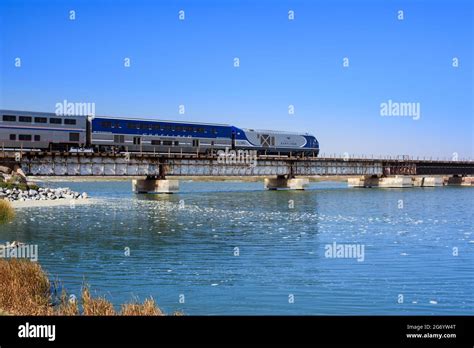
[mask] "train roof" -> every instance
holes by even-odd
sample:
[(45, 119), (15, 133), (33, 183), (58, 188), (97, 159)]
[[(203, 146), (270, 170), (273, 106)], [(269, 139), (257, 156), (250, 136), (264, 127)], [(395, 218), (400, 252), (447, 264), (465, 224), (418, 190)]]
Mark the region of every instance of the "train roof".
[(18, 110), (4, 109), (0, 109), (0, 113), (4, 114), (8, 114), (19, 115), (19, 116), (24, 115), (33, 116), (37, 115), (40, 116), (61, 117), (86, 117), (82, 115), (57, 115), (56, 113), (52, 112), (44, 112), (34, 111)]
[(269, 130), (261, 129), (256, 129), (242, 128), (242, 130), (251, 132), (266, 133), (280, 134), (295, 135), (295, 134), (302, 135), (312, 136), (312, 135), (306, 132), (302, 132), (284, 131)]
[[(183, 124), (189, 124), (211, 126), (221, 126), (232, 127), (228, 124), (197, 122), (177, 120), (151, 119), (140, 118), (126, 117), (109, 116), (95, 115), (94, 118), (99, 118), (121, 120), (125, 120), (151, 122), (165, 122)], [(53, 112), (46, 112), (32, 111), (20, 110), (0, 109), (0, 113), (22, 114), (35, 115), (70, 117), (88, 117), (85, 115), (57, 115)]]
[[(180, 124), (190, 124), (195, 125), (212, 126), (231, 127), (233, 126), (228, 124), (212, 123), (198, 122), (186, 121), (170, 120), (156, 119), (134, 118), (127, 117), (105, 116), (97, 115), (93, 117), (95, 118), (108, 119), (113, 120), (132, 121), (155, 122), (164, 122)], [(304, 132), (296, 132), (282, 131), (259, 129), (243, 128), (237, 127), (244, 131), (257, 132), (262, 133), (285, 134), (292, 135), (297, 134), (310, 136), (311, 134)], [(34, 111), (18, 110), (0, 109), (0, 113), (25, 114), (32, 115), (59, 116), (52, 112), (38, 112)], [(64, 117), (85, 117), (87, 116), (81, 115), (64, 115)]]
[(98, 115), (93, 118), (109, 119), (120, 120), (128, 121), (127, 120), (135, 121), (154, 122), (165, 122), (183, 124), (203, 125), (214, 126), (221, 126), (230, 127), (232, 126), (228, 124), (210, 123), (201, 122), (185, 121), (172, 120), (154, 119), (134, 118), (126, 117), (104, 116), (103, 116)]

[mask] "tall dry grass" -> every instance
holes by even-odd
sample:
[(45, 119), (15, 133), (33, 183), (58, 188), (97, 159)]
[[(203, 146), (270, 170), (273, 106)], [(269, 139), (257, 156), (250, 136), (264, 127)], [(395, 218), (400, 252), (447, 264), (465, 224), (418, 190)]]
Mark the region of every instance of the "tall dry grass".
[(52, 310), (50, 303), (50, 282), (38, 263), (22, 260), (12, 259), (10, 260), (0, 260), (0, 308), (8, 313), (18, 315), (52, 315)]
[(0, 223), (3, 223), (11, 221), (14, 217), (15, 213), (14, 209), (9, 201), (2, 199), (0, 199)]
[(7, 260), (0, 259), (0, 315), (8, 313), (14, 315), (64, 315), (68, 316), (75, 315), (100, 316), (122, 315), (145, 316), (158, 316), (163, 314), (152, 298), (145, 300), (142, 304), (135, 301), (121, 305), (121, 311), (117, 312), (111, 302), (103, 297), (94, 298), (91, 294), (89, 286), (83, 286), (80, 300), (71, 301), (66, 292), (62, 292), (59, 303), (52, 305), (51, 283), (39, 264), (26, 260), (19, 260), (15, 259)]
[(137, 302), (133, 302), (126, 304), (122, 305), (121, 310), (121, 315), (144, 316), (159, 316), (163, 314), (159, 308), (157, 307), (153, 298), (149, 298), (151, 299), (147, 299), (141, 304)]
[(90, 291), (88, 286), (84, 286), (82, 292), (82, 299), (83, 315), (92, 316), (106, 316), (117, 315), (117, 314), (112, 304), (103, 297), (94, 298), (90, 295)]

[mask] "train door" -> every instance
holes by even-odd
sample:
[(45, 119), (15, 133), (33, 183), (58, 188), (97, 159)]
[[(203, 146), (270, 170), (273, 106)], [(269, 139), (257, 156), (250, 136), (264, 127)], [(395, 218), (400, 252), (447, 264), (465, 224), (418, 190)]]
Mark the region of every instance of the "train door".
[(231, 146), (232, 150), (235, 150), (236, 146), (236, 134), (235, 130), (232, 131), (231, 142)]
[(269, 147), (275, 146), (275, 137), (267, 134), (260, 134), (259, 137), (261, 146), (266, 148)]

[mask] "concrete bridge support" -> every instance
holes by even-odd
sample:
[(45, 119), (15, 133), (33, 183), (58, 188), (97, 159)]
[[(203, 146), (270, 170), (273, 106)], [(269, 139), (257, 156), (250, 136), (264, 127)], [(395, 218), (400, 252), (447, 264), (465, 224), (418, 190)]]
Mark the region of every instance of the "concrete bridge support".
[(442, 186), (444, 185), (444, 181), (443, 177), (437, 176), (432, 176), (430, 177), (414, 177), (413, 180), (413, 186), (418, 187), (437, 187)]
[[(393, 188), (423, 187), (439, 187), (444, 185), (445, 178), (438, 176), (400, 176), (388, 177), (366, 176), (360, 176), (362, 177), (350, 178), (348, 180), (348, 187), (370, 187)], [(467, 181), (463, 184), (462, 178), (449, 178), (453, 185), (466, 185)]]
[(179, 180), (157, 179), (148, 178), (146, 179), (134, 179), (132, 182), (132, 189), (134, 193), (164, 193), (169, 194), (173, 193), (178, 192), (179, 188)]
[(409, 176), (382, 177), (371, 176), (363, 176), (359, 177), (353, 178), (348, 178), (348, 187), (367, 187), (396, 188), (404, 188), (413, 187), (412, 178)]
[(264, 183), (265, 189), (272, 190), (284, 189), (295, 190), (304, 190), (309, 183), (309, 179), (305, 178), (287, 178), (284, 176), (277, 176), (277, 178), (265, 178)]
[(466, 177), (455, 176), (451, 177), (448, 177), (446, 180), (446, 184), (449, 186), (474, 186), (474, 177)]

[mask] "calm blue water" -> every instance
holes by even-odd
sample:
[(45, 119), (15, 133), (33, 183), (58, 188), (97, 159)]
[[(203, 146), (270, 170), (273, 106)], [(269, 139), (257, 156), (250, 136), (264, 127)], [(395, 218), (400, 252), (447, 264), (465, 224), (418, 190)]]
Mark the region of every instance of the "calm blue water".
[[(179, 309), (187, 314), (215, 315), (222, 314), (474, 314), (474, 249), (473, 220), (474, 192), (472, 188), (461, 187), (394, 189), (348, 189), (344, 183), (315, 183), (305, 192), (264, 191), (262, 183), (217, 182), (203, 183), (181, 181), (179, 194), (172, 195), (132, 195), (130, 182), (99, 182), (47, 184), (51, 186), (67, 186), (79, 191), (86, 191), (101, 202), (93, 205), (72, 207), (29, 208), (20, 210), (14, 222), (0, 227), (0, 242), (15, 240), (39, 245), (39, 261), (52, 277), (58, 277), (70, 293), (78, 294), (84, 279), (96, 295), (104, 295), (116, 305), (137, 298), (141, 300), (152, 295), (167, 314)], [(351, 258), (325, 258), (325, 246), (334, 242), (364, 245), (364, 262)], [(125, 247), (130, 248), (130, 256), (125, 256)], [(453, 256), (453, 248), (458, 248), (458, 256)], [(399, 294), (403, 295), (403, 303), (398, 303)], [(182, 293), (186, 303), (178, 302)], [(289, 201), (294, 201), (294, 208), (289, 208)], [(237, 246), (240, 255), (234, 257)]]

